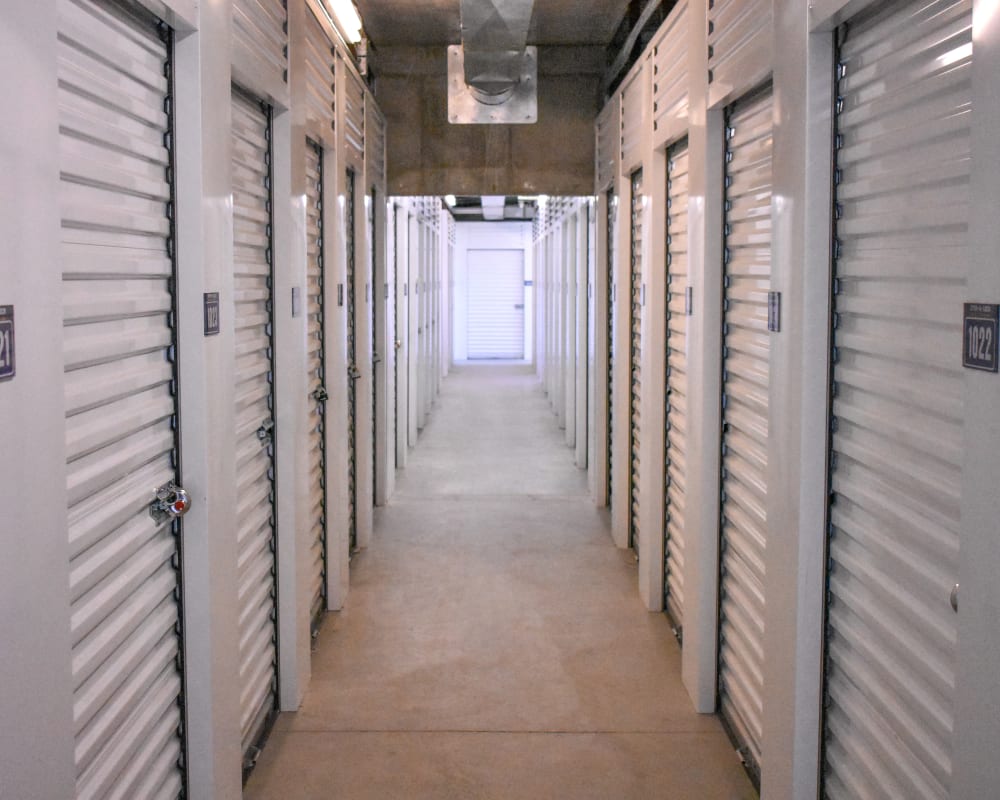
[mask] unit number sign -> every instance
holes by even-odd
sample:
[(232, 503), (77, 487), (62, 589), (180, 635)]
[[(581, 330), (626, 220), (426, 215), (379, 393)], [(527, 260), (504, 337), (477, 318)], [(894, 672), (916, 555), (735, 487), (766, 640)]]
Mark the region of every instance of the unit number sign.
[(10, 305), (0, 305), (0, 381), (12, 379), (15, 375), (15, 369), (16, 365), (15, 354), (14, 306)]
[(997, 372), (998, 368), (997, 346), (998, 342), (998, 304), (966, 303), (964, 307), (963, 344), (963, 365), (968, 368)]

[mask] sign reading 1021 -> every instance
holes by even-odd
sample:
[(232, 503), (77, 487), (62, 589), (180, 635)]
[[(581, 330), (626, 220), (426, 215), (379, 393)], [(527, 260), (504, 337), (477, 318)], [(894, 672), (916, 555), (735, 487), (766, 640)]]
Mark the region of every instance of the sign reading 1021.
[(966, 303), (964, 307), (963, 344), (963, 365), (968, 368), (997, 372), (998, 368), (997, 346), (998, 342), (998, 304)]
[(13, 305), (0, 305), (0, 381), (12, 379), (15, 373), (14, 309)]

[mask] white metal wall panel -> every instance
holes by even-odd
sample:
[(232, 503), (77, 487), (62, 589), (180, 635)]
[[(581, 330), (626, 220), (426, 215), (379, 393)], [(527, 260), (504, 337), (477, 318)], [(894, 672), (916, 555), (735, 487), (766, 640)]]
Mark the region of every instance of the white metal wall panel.
[(468, 358), (473, 359), (521, 359), (524, 355), (524, 275), (523, 252), (519, 250), (468, 250), (467, 289), (467, 328)]
[(342, 66), (346, 73), (344, 84), (345, 90), (343, 99), (344, 113), (343, 121), (344, 127), (344, 137), (348, 162), (353, 164), (359, 169), (363, 168), (364, 162), (366, 142), (365, 119), (365, 87), (363, 81), (351, 70), (346, 67)]
[(726, 141), (724, 286), (722, 486), (719, 646), (719, 704), (751, 773), (759, 773), (762, 721), (764, 594), (764, 558), (767, 526), (766, 513), (769, 368), (768, 299), (771, 254), (772, 96), (770, 91), (737, 103), (727, 111)]
[(287, 12), (284, 0), (233, 0), (233, 64), (245, 65), (251, 74), (261, 76), (277, 75), (287, 82), (288, 55), (287, 50)]
[(631, 177), (630, 223), (630, 388), (629, 392), (630, 446), (630, 467), (629, 500), (630, 506), (629, 545), (639, 556), (640, 484), (641, 464), (640, 460), (642, 377), (641, 369), (642, 347), (642, 321), (643, 291), (642, 258), (643, 236), (643, 194), (642, 171), (638, 170)]
[(688, 0), (681, 0), (674, 7), (661, 27), (653, 47), (653, 127), (654, 147), (658, 147), (676, 138), (688, 129), (688, 106), (689, 102), (688, 57), (689, 36), (688, 27)]
[(640, 61), (626, 79), (620, 92), (621, 108), (621, 121), (620, 156), (622, 175), (629, 175), (640, 165), (642, 157), (642, 141), (643, 125), (646, 118), (644, 103), (644, 61)]
[(314, 140), (332, 147), (336, 145), (335, 135), (336, 65), (335, 51), (323, 26), (311, 10), (307, 10), (304, 43), (304, 62), (306, 77), (306, 99), (305, 108), (307, 129)]
[(276, 705), (276, 620), (273, 405), (271, 215), (270, 180), (270, 110), (234, 86), (232, 106), (235, 345), (236, 504), (239, 587), (239, 635), (241, 702), (241, 735), (244, 755), (252, 761), (254, 748)]
[(326, 326), (324, 296), (325, 280), (323, 222), (323, 180), (324, 160), (322, 146), (307, 139), (306, 145), (307, 277), (306, 299), (307, 309), (307, 370), (309, 378), (310, 414), (308, 426), (309, 478), (310, 571), (311, 618), (316, 629), (326, 607), (327, 514), (326, 509), (327, 471), (326, 442), (328, 393), (326, 387), (325, 356)]
[(724, 98), (743, 93), (758, 84), (770, 73), (772, 54), (772, 0), (710, 0), (709, 5), (708, 61), (709, 75), (709, 102), (713, 105)]
[(667, 178), (666, 258), (667, 274), (666, 396), (665, 477), (665, 606), (679, 635), (683, 627), (687, 431), (687, 295), (688, 273), (688, 236), (687, 232), (688, 198), (688, 146), (686, 139), (668, 151)]
[(595, 147), (596, 155), (596, 183), (595, 192), (604, 191), (614, 180), (617, 174), (617, 166), (619, 153), (621, 129), (618, 111), (620, 106), (616, 98), (606, 104), (596, 121), (596, 143)]
[(373, 101), (369, 98), (366, 104), (366, 130), (368, 137), (366, 151), (368, 187), (374, 186), (383, 191), (386, 183), (386, 121), (375, 105)]
[(178, 524), (155, 521), (149, 512), (156, 488), (177, 480), (174, 318), (169, 131), (169, 40), (152, 19), (132, 15), (116, 4), (83, 0), (59, 0), (58, 7), (61, 257), (63, 278), (64, 344), (73, 699), (77, 796), (82, 798), (155, 796), (176, 797), (183, 793)]
[(966, 0), (884, 4), (850, 23), (840, 49), (837, 120), (833, 390), (824, 781), (824, 795), (829, 798), (896, 797), (924, 800), (950, 797), (957, 618), (948, 601), (958, 578), (963, 405), (959, 309), (965, 299), (969, 218), (972, 4)]

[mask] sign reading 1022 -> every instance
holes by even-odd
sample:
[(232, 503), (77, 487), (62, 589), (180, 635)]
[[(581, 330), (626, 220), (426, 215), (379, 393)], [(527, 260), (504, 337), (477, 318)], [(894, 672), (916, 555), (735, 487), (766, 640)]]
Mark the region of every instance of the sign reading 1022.
[(9, 305), (0, 305), (0, 381), (12, 379), (15, 374), (15, 364), (14, 315), (14, 307)]
[(998, 304), (966, 303), (964, 307), (964, 315), (963, 366), (970, 368), (994, 372), (998, 372), (998, 358), (997, 354), (998, 336)]

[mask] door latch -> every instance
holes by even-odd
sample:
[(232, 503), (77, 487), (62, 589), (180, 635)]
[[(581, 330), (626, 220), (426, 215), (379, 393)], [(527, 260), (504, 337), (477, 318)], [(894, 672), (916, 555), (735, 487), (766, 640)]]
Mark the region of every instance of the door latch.
[(312, 396), (315, 401), (320, 402), (324, 402), (328, 400), (329, 396), (324, 386), (320, 386), (312, 392)]
[(377, 364), (381, 362), (381, 357), (377, 351), (373, 353), (373, 364)]
[(954, 612), (958, 613), (959, 603), (959, 592), (960, 584), (956, 583), (953, 588), (950, 595), (950, 603), (952, 608)]
[(257, 438), (264, 444), (271, 442), (274, 426), (274, 422), (271, 418), (263, 422), (256, 432)]
[(149, 508), (150, 514), (154, 521), (158, 524), (184, 516), (190, 508), (190, 500), (187, 491), (172, 482), (168, 482), (155, 491), (155, 498)]
[(352, 364), (348, 366), (348, 377), (352, 380), (356, 380), (361, 377), (362, 373), (357, 367), (356, 365)]

